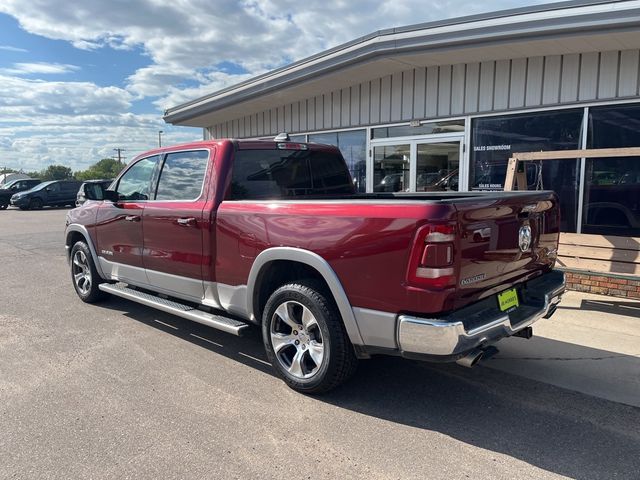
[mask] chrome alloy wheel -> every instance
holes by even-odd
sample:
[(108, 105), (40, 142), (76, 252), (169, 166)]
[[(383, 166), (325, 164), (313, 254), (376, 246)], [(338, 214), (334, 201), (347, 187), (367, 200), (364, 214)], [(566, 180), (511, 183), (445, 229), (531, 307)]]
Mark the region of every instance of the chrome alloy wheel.
[(323, 362), (325, 350), (321, 332), (315, 317), (309, 309), (297, 301), (286, 301), (278, 306), (271, 319), (270, 336), (273, 350), (278, 361), (292, 376), (303, 379), (309, 378), (316, 374)]
[(74, 253), (72, 264), (72, 272), (75, 284), (79, 292), (83, 295), (87, 295), (91, 288), (92, 280), (91, 269), (89, 265), (88, 260), (85, 254), (82, 250), (79, 250)]

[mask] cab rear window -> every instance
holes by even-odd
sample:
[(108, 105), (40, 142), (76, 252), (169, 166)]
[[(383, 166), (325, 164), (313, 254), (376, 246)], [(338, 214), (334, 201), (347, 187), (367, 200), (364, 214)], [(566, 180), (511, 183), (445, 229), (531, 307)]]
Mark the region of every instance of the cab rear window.
[(329, 152), (305, 150), (240, 150), (235, 153), (231, 187), (228, 198), (234, 200), (252, 200), (287, 199), (308, 196), (347, 194), (355, 193), (355, 189), (345, 163), (340, 155)]

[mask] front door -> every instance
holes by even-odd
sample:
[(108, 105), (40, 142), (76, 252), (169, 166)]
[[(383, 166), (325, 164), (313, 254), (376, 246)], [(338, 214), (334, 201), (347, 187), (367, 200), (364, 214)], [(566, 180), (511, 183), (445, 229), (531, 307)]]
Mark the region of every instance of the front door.
[(462, 156), (462, 136), (449, 136), (429, 139), (415, 137), (410, 139), (393, 141), (388, 139), (372, 142), (373, 162), (373, 192), (423, 192), (452, 190), (457, 191), (459, 187), (460, 160)]
[(129, 167), (117, 182), (115, 189), (118, 194), (118, 201), (114, 203), (105, 200), (98, 210), (96, 226), (97, 251), (103, 271), (111, 278), (139, 285), (143, 285), (148, 283), (144, 269), (142, 254), (143, 248), (143, 237), (142, 216), (146, 203), (150, 196), (152, 178), (158, 162), (158, 156), (152, 156), (138, 161)]
[(416, 147), (416, 187), (415, 191), (419, 192), (428, 191), (458, 191), (460, 159), (461, 155), (461, 145), (460, 141), (451, 141), (449, 142), (440, 142), (418, 143)]
[(143, 214), (144, 234), (144, 264), (148, 280), (151, 285), (169, 294), (195, 301), (202, 301), (204, 295), (203, 272), (202, 267), (210, 263), (203, 252), (203, 238), (208, 228), (208, 221), (203, 216), (207, 194), (204, 183), (209, 157), (209, 150), (194, 150), (167, 153), (161, 168), (154, 199), (146, 204)]

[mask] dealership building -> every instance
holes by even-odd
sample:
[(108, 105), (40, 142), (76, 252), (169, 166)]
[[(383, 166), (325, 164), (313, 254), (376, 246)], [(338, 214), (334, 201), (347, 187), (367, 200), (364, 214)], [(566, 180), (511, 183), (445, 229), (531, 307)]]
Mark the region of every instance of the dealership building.
[[(287, 131), (293, 140), (335, 144), (346, 159), (359, 192), (388, 191), (503, 190), (507, 160), (515, 152), (627, 147), (640, 147), (640, 1), (568, 1), (378, 31), (215, 93), (166, 110), (165, 119), (170, 124), (203, 127), (205, 139), (226, 138), (261, 138)], [(592, 274), (569, 277), (574, 283), (587, 278), (591, 291), (632, 296), (640, 273), (640, 157), (618, 157), (531, 162), (525, 167), (530, 189), (555, 189), (562, 203), (561, 265), (570, 271)]]

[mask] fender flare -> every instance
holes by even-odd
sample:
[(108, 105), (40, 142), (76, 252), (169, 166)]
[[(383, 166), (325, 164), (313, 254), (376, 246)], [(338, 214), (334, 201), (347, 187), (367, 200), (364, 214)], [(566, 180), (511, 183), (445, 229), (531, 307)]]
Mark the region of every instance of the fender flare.
[(312, 251), (291, 247), (274, 247), (263, 251), (256, 257), (250, 272), (247, 285), (247, 310), (250, 319), (260, 321), (255, 318), (254, 305), (254, 295), (257, 280), (264, 267), (272, 261), (281, 260), (292, 261), (305, 264), (316, 270), (326, 282), (337, 305), (350, 340), (353, 345), (364, 345), (352, 308), (339, 278), (326, 260)]
[(69, 243), (70, 234), (75, 232), (81, 234), (84, 238), (88, 246), (93, 258), (95, 267), (100, 277), (105, 280), (108, 280), (103, 271), (94, 245), (87, 229), (83, 225), (75, 224), (69, 224), (65, 230), (65, 246), (67, 253), (67, 260), (70, 261), (70, 254), (72, 246)]

